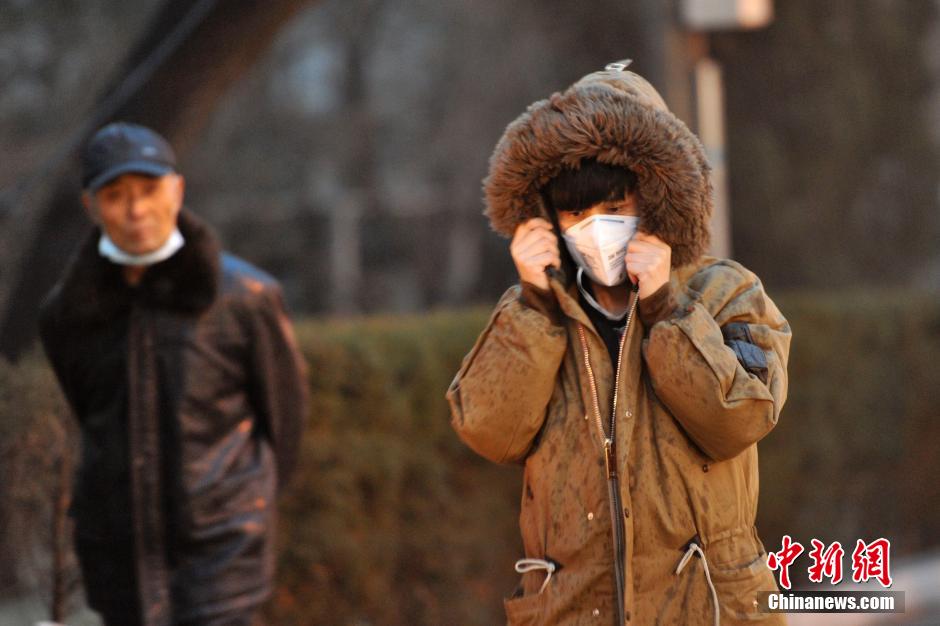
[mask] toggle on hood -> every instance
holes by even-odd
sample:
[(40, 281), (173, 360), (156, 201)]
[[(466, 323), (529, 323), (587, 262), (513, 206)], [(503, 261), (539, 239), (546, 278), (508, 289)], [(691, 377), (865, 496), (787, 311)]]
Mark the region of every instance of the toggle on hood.
[(709, 246), (709, 223), (712, 210), (712, 188), (703, 146), (685, 124), (669, 111), (663, 99), (644, 78), (624, 69), (628, 61), (609, 65), (605, 70), (588, 74), (564, 91), (534, 103), (506, 128), (490, 159), (489, 175), (483, 180), (487, 215), (494, 230), (509, 238), (519, 223), (533, 217), (550, 218), (538, 191), (563, 168), (576, 168), (585, 157), (632, 170), (638, 176), (637, 197), (641, 220), (640, 228), (659, 237), (671, 246), (673, 268), (695, 261)]

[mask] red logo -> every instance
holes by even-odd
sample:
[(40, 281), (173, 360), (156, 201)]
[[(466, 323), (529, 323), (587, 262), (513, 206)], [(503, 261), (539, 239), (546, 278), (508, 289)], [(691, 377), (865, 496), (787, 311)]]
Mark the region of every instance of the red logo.
[(821, 541), (814, 538), (811, 541), (813, 548), (808, 554), (814, 563), (808, 568), (810, 582), (822, 583), (824, 577), (829, 578), (832, 584), (838, 584), (843, 579), (842, 562), (844, 551), (840, 542), (836, 541), (827, 548)]
[(780, 569), (779, 579), (781, 587), (787, 590), (791, 588), (789, 573), (789, 567), (804, 550), (804, 548), (799, 542), (792, 542), (790, 535), (784, 535), (782, 543), (784, 548), (779, 552), (768, 554), (767, 563), (768, 567), (772, 570)]
[[(883, 537), (866, 544), (863, 540), (858, 539), (852, 555), (852, 580), (857, 583), (863, 583), (875, 578), (885, 589), (892, 585), (890, 570), (890, 541)], [(814, 537), (811, 541), (812, 549), (807, 553), (813, 563), (808, 567), (809, 582), (821, 583), (827, 578), (833, 584), (837, 584), (843, 580), (843, 559), (845, 552), (840, 542), (836, 541), (829, 546)], [(774, 571), (779, 570), (779, 584), (782, 589), (791, 589), (789, 568), (804, 551), (804, 545), (792, 540), (789, 534), (782, 537), (782, 550), (767, 554), (767, 566)]]
[(883, 587), (887, 588), (892, 584), (889, 559), (890, 547), (890, 541), (884, 538), (880, 538), (866, 545), (860, 538), (852, 555), (853, 581), (858, 582), (866, 582), (871, 578), (875, 578)]

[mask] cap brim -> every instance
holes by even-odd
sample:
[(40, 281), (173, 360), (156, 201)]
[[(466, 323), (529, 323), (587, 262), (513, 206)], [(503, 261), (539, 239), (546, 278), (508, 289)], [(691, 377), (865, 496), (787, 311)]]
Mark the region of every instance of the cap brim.
[(121, 175), (130, 173), (134, 173), (157, 177), (166, 175), (175, 171), (173, 167), (169, 165), (145, 161), (130, 161), (113, 167), (103, 172), (90, 181), (86, 187), (88, 191), (95, 191)]

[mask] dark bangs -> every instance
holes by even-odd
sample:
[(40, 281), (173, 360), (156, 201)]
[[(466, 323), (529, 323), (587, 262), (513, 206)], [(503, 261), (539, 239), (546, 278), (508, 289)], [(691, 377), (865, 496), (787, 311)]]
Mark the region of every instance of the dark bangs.
[(622, 167), (599, 163), (593, 159), (585, 159), (580, 164), (579, 169), (563, 169), (558, 175), (543, 186), (541, 193), (548, 208), (554, 212), (582, 210), (600, 202), (620, 200), (635, 189), (637, 178), (633, 172)]

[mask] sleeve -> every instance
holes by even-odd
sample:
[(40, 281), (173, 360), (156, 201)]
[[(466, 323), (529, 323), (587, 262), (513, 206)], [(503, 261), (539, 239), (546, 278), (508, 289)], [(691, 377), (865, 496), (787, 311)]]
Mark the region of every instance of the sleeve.
[(252, 351), (253, 396), (261, 423), (261, 430), (269, 439), (276, 455), (278, 474), (278, 486), (282, 489), (287, 483), (296, 463), (308, 408), (308, 393), (306, 379), (307, 367), (298, 347), (291, 323), (286, 313), (280, 288), (275, 286), (266, 288), (261, 294), (261, 303), (255, 315)]
[(670, 316), (675, 310), (677, 306), (676, 300), (672, 292), (671, 284), (667, 281), (655, 292), (646, 298), (639, 301), (638, 312), (641, 321), (645, 329), (650, 328), (658, 322)]
[(562, 315), (560, 306), (553, 292), (549, 289), (542, 289), (530, 283), (523, 281), (521, 287), (519, 298), (520, 303), (539, 312), (549, 319), (554, 324), (559, 326), (562, 322)]
[(692, 298), (688, 304), (654, 325), (644, 343), (644, 357), (652, 386), (657, 396), (704, 453), (715, 460), (731, 459), (765, 436), (776, 424), (787, 395), (787, 363), (791, 334), (788, 323), (764, 291), (757, 277), (733, 262), (723, 262), (702, 270), (690, 281)]
[(485, 458), (498, 463), (514, 462), (524, 458), (543, 423), (566, 347), (566, 332), (564, 326), (555, 323), (544, 314), (520, 301), (520, 289), (514, 286), (502, 297), (486, 327), (467, 356), (446, 395), (451, 408), (453, 426), (460, 437), (468, 446)]

